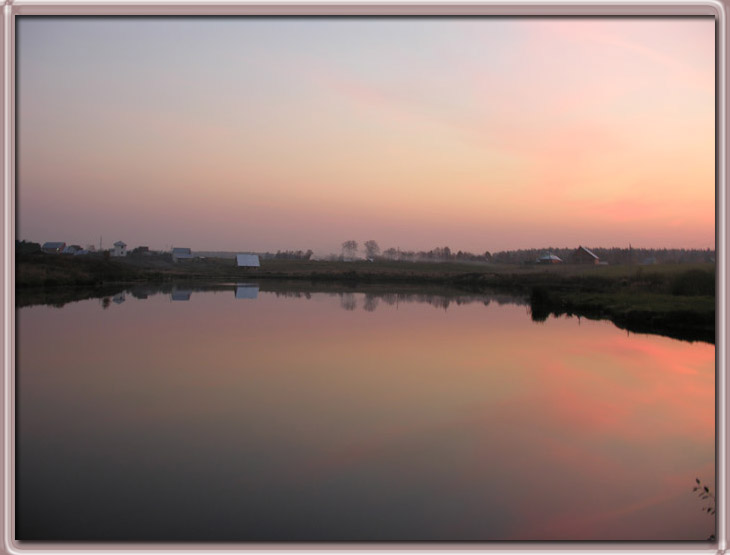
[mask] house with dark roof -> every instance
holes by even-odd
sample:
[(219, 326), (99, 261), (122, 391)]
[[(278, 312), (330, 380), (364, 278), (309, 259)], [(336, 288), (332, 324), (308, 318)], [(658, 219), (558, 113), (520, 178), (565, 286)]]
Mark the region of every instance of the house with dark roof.
[(535, 261), (539, 264), (562, 264), (563, 260), (558, 257), (550, 252), (546, 252)]
[(190, 260), (194, 258), (194, 256), (191, 252), (191, 248), (178, 248), (172, 248), (172, 258), (173, 262), (183, 261)]
[(572, 262), (575, 264), (582, 264), (597, 265), (601, 262), (598, 256), (590, 250), (583, 246), (579, 246), (574, 252), (572, 256)]
[(42, 245), (41, 250), (45, 253), (54, 254), (58, 254), (62, 253), (66, 246), (66, 242), (47, 242)]

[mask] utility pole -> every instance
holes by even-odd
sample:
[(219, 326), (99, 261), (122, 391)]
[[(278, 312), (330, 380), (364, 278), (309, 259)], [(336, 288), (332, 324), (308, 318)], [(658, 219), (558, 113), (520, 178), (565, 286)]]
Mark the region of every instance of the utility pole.
[(100, 243), (99, 250), (102, 251), (102, 237), (100, 234)]

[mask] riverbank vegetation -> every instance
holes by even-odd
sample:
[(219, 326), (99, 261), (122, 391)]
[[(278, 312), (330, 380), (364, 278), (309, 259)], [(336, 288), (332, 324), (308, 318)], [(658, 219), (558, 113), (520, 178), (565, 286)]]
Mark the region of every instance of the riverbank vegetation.
[(101, 256), (67, 256), (38, 253), (18, 253), (16, 257), (16, 291), (20, 301), (31, 298), (52, 300), (82, 292), (85, 297), (93, 296), (94, 291), (125, 284), (228, 283), (256, 280), (284, 280), (323, 287), (337, 284), (355, 289), (378, 284), (391, 287), (415, 286), (440, 286), (466, 292), (501, 291), (529, 298), (533, 320), (541, 321), (550, 316), (571, 315), (611, 320), (617, 325), (630, 331), (660, 333), (686, 339), (714, 342), (715, 316), (715, 263), (598, 266), (594, 265), (557, 265), (551, 266), (458, 262), (423, 262), (419, 263), (383, 260), (343, 262), (279, 258), (261, 261), (261, 268), (238, 268), (231, 259), (210, 257), (175, 263), (169, 255), (112, 258)]

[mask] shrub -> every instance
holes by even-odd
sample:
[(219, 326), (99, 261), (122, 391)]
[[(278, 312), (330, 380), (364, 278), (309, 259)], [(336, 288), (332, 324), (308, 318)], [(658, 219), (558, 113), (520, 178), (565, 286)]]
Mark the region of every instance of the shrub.
[(672, 279), (671, 286), (671, 293), (674, 295), (691, 296), (715, 296), (715, 276), (714, 272), (704, 270), (694, 269), (688, 270), (679, 274)]

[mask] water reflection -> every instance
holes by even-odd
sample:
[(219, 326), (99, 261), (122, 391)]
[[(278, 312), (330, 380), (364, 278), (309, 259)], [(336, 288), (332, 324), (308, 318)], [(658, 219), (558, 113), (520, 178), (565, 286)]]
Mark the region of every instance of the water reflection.
[[(39, 305), (18, 310), (17, 530), (20, 540), (256, 541), (599, 540), (704, 540), (714, 532), (714, 519), (699, 510), (690, 486), (698, 476), (714, 485), (714, 346), (653, 336), (627, 335), (607, 322), (554, 318), (535, 326), (525, 301), (504, 296), (430, 291), (317, 291), (262, 284), (253, 302), (236, 302), (237, 284), (210, 288), (177, 286), (126, 297), (126, 302), (101, 311), (97, 300), (75, 302), (58, 309)], [(173, 292), (184, 291), (193, 302), (170, 302)]]
[(704, 323), (694, 326), (692, 322), (669, 313), (655, 317), (646, 316), (640, 311), (619, 312), (613, 316), (608, 316), (602, 308), (589, 305), (578, 308), (567, 308), (562, 303), (547, 302), (534, 292), (529, 296), (521, 296), (513, 293), (491, 292), (467, 293), (461, 290), (438, 287), (392, 289), (387, 286), (360, 286), (358, 290), (335, 284), (267, 281), (262, 284), (254, 283), (223, 284), (211, 285), (170, 284), (155, 286), (146, 285), (111, 290), (87, 289), (62, 289), (55, 292), (21, 290), (16, 296), (16, 307), (31, 306), (38, 304), (47, 304), (60, 308), (70, 302), (97, 297), (105, 310), (111, 303), (120, 304), (126, 300), (125, 294), (137, 300), (145, 300), (156, 295), (167, 295), (171, 301), (189, 301), (196, 292), (220, 292), (233, 290), (235, 299), (257, 300), (260, 293), (265, 295), (272, 294), (277, 297), (311, 299), (313, 294), (338, 297), (340, 308), (346, 311), (362, 310), (366, 312), (375, 312), (385, 306), (398, 307), (399, 303), (424, 303), (448, 312), (450, 307), (476, 303), (488, 306), (492, 303), (524, 306), (533, 322), (542, 323), (551, 318), (576, 317), (580, 324), (581, 317), (597, 320), (610, 318), (613, 323), (627, 333), (656, 334), (688, 341), (701, 341), (714, 344), (715, 340), (714, 328), (708, 328)]
[[(448, 310), (450, 306), (458, 306), (475, 303), (487, 306), (492, 302), (502, 305), (507, 304), (522, 306), (529, 306), (527, 298), (515, 295), (495, 293), (468, 294), (458, 291), (441, 289), (437, 292), (399, 291), (386, 290), (372, 291), (333, 290), (326, 288), (318, 290), (298, 289), (289, 284), (284, 288), (279, 284), (242, 283), (233, 285), (211, 285), (181, 286), (177, 285), (133, 287), (122, 290), (111, 296), (101, 297), (104, 304), (108, 306), (109, 301), (119, 304), (125, 301), (127, 293), (137, 300), (147, 300), (157, 295), (167, 295), (171, 301), (189, 301), (195, 292), (211, 292), (234, 291), (234, 299), (257, 299), (260, 293), (273, 295), (278, 298), (311, 299), (313, 294), (339, 298), (339, 305), (343, 310), (350, 311), (360, 308), (368, 312), (374, 312), (381, 303), (388, 306), (397, 306), (406, 303), (419, 303), (428, 304), (438, 309)], [(53, 303), (60, 307), (66, 303)]]
[(193, 290), (183, 289), (173, 289), (170, 295), (171, 301), (189, 301)]
[(235, 299), (255, 299), (258, 297), (259, 287), (257, 284), (237, 284), (235, 291)]

